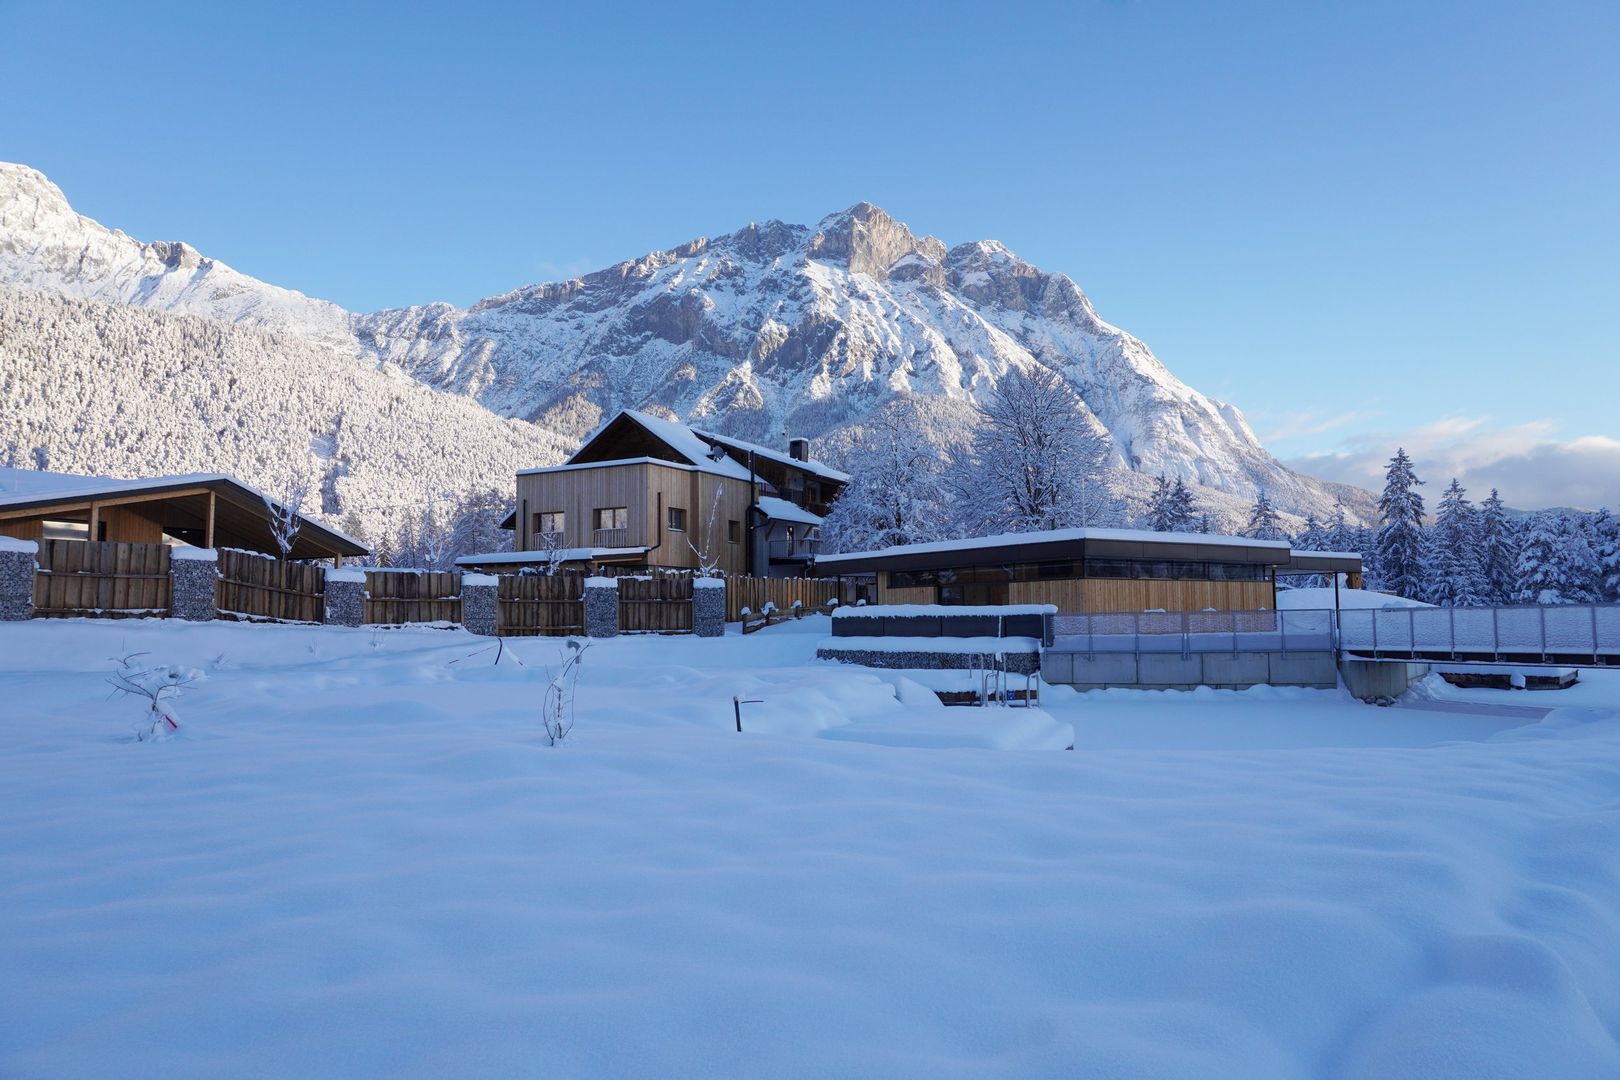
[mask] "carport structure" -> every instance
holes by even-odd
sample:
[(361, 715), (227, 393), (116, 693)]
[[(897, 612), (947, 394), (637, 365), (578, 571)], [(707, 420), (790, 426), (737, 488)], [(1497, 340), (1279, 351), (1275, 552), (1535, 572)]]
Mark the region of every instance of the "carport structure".
[[(281, 556), (272, 526), (272, 511), (263, 494), (224, 473), (194, 474), (122, 480), (20, 469), (0, 469), (0, 535), (26, 540), (88, 540), (115, 543), (160, 544), (173, 542), (208, 548), (233, 548)], [(298, 515), (299, 527), (288, 558), (307, 560), (365, 556), (369, 550), (357, 541), (306, 516)]]

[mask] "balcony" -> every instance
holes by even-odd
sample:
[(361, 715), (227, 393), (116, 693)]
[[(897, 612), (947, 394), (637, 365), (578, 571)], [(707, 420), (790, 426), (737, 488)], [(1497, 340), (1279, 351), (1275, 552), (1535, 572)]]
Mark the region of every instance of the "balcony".
[(820, 552), (821, 540), (817, 538), (798, 538), (793, 540), (779, 539), (768, 541), (767, 546), (768, 557), (772, 560), (810, 559)]
[(593, 547), (612, 548), (625, 547), (630, 545), (629, 528), (606, 528), (593, 530)]

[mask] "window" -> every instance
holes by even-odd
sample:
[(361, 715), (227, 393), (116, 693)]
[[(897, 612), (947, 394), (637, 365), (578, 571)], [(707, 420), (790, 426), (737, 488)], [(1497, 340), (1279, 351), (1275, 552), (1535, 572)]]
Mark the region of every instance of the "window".
[(687, 523), (687, 512), (684, 508), (668, 507), (667, 514), (668, 529), (672, 531), (686, 531)]
[(1116, 559), (1087, 559), (1085, 563), (1085, 576), (1089, 578), (1106, 578), (1115, 579), (1132, 577), (1132, 565), (1128, 560)]
[(1256, 564), (1235, 564), (1213, 563), (1209, 566), (1211, 579), (1229, 581), (1264, 581), (1267, 577), (1265, 565)]
[(597, 531), (624, 529), (628, 527), (627, 507), (612, 507), (610, 508), (597, 508), (594, 512), (594, 527)]
[(729, 520), (727, 524), (727, 538), (729, 543), (742, 543), (742, 523), (738, 520)]
[(563, 511), (540, 512), (534, 515), (534, 530), (537, 536), (544, 537), (550, 535), (560, 540), (565, 533), (565, 515)]

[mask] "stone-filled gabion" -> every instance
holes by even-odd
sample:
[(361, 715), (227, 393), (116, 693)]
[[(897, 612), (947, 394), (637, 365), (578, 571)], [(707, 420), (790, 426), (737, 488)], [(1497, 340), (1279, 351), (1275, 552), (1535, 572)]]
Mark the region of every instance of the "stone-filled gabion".
[(24, 541), (13, 541), (0, 536), (0, 574), (0, 621), (19, 621), (32, 618), (37, 545)]
[(491, 575), (464, 573), (461, 580), (462, 610), (462, 622), (465, 629), (471, 633), (494, 637), (497, 632), (499, 578)]
[(617, 580), (612, 578), (592, 577), (585, 580), (583, 594), (584, 616), (586, 635), (591, 638), (610, 638), (618, 635), (619, 599)]
[(362, 624), (365, 589), (365, 571), (357, 569), (336, 569), (327, 571), (325, 575), (325, 622), (330, 625), (357, 627)]
[(722, 637), (725, 631), (726, 589), (724, 580), (716, 578), (698, 578), (693, 583), (693, 630), (695, 635), (701, 637)]
[(171, 583), (170, 617), (191, 621), (210, 621), (216, 619), (217, 609), (218, 555), (213, 549), (177, 548), (171, 555), (170, 571)]
[[(860, 648), (820, 647), (817, 651), (818, 658), (835, 660), (844, 663), (877, 668), (904, 669), (969, 669), (975, 654), (944, 651), (892, 651)], [(1005, 657), (1006, 671), (1018, 674), (1031, 674), (1040, 671), (1040, 654), (1036, 652), (1006, 652)], [(984, 654), (980, 653), (978, 663), (983, 664)]]

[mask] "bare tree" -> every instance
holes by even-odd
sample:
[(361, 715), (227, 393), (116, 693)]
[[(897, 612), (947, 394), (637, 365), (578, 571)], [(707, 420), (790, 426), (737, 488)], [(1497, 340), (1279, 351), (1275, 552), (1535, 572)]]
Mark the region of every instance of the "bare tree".
[(715, 577), (722, 576), (719, 566), (720, 558), (720, 551), (718, 535), (718, 517), (724, 490), (717, 486), (710, 513), (703, 531), (703, 544), (701, 548), (694, 544), (689, 534), (686, 541), (688, 546), (700, 562), (695, 576), (704, 577)]
[(303, 522), (302, 507), (309, 494), (308, 480), (300, 478), (293, 483), (280, 503), (267, 496), (263, 496), (268, 513), (270, 531), (283, 559), (288, 558)]
[(979, 407), (979, 423), (970, 450), (953, 454), (948, 466), (964, 532), (970, 534), (1000, 531), (1017, 532), (1118, 524), (1121, 508), (1106, 473), (1111, 441), (1070, 385), (1055, 373), (1037, 367), (1029, 371), (1010, 370), (1002, 379), (995, 396)]
[(550, 680), (544, 692), (542, 706), (542, 717), (547, 744), (552, 747), (563, 741), (572, 731), (575, 721), (575, 705), (578, 670), (589, 644), (582, 645), (578, 640), (568, 639), (561, 669)]

